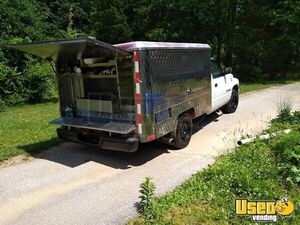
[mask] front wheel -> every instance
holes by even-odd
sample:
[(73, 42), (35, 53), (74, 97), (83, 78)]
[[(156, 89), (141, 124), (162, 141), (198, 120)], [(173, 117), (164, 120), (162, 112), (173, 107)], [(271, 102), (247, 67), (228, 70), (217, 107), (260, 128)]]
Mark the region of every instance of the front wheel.
[(193, 124), (192, 120), (191, 115), (187, 113), (180, 117), (178, 121), (177, 126), (175, 133), (174, 142), (173, 147), (180, 149), (186, 147), (189, 143), (190, 142), (193, 130)]
[(228, 103), (223, 107), (222, 111), (226, 113), (234, 113), (236, 110), (238, 106), (239, 102), (239, 98), (238, 91), (234, 89), (233, 88), (231, 97)]

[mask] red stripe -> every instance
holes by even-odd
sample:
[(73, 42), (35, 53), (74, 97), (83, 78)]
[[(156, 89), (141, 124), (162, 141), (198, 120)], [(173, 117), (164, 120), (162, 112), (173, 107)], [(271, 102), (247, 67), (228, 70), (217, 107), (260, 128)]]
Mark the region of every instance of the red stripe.
[(156, 138), (154, 134), (151, 134), (147, 136), (147, 140), (154, 140)]
[[(141, 104), (141, 95), (137, 93), (136, 92), (135, 98), (136, 104)], [(139, 72), (135, 72), (135, 81), (136, 83), (140, 83), (141, 82), (140, 79), (140, 74)], [(138, 124), (142, 124), (142, 115), (140, 114), (136, 114), (137, 125)], [(139, 61), (139, 55), (138, 51), (135, 51), (134, 54), (134, 61), (137, 62)]]
[(141, 95), (140, 94), (136, 94), (135, 96), (136, 104), (141, 104)]
[(142, 115), (140, 114), (136, 114), (137, 122), (138, 124), (142, 124)]
[(140, 77), (140, 73), (139, 72), (135, 72), (136, 83), (141, 83)]
[(139, 55), (138, 51), (134, 51), (134, 61), (139, 61)]

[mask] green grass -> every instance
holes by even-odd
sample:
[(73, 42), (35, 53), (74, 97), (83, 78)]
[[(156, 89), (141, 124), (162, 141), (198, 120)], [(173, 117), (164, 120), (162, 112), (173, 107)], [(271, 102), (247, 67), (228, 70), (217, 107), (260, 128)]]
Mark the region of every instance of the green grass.
[(288, 80), (286, 81), (267, 81), (263, 82), (249, 83), (245, 83), (241, 82), (240, 85), (240, 92), (241, 94), (253, 91), (256, 91), (268, 88), (275, 86), (279, 86), (287, 84), (290, 84), (295, 82), (297, 82), (292, 80)]
[[(128, 222), (128, 224), (204, 224), (208, 225), (219, 224), (253, 224), (249, 216), (236, 216), (234, 205), (235, 198), (247, 198), (251, 200), (277, 200), (287, 196), (289, 200), (295, 204), (296, 210), (292, 216), (288, 217), (279, 217), (279, 224), (300, 224), (300, 213), (299, 209), (300, 205), (300, 141), (300, 113), (295, 113), (293, 118), (288, 118), (281, 123), (280, 127), (294, 127), (294, 132), (277, 137), (265, 142), (259, 141), (243, 146), (237, 149), (229, 154), (221, 156), (215, 163), (204, 170), (199, 172), (194, 175), (173, 191), (155, 199), (150, 212), (146, 215), (142, 215)], [(270, 129), (278, 129), (278, 120)]]
[(47, 103), (45, 104), (27, 105), (16, 107), (7, 108), (4, 112), (0, 112), (0, 162), (14, 156), (20, 155), (22, 154), (27, 156), (31, 154), (50, 147), (60, 142), (56, 135), (56, 126), (48, 124), (50, 121), (58, 116), (58, 103)]

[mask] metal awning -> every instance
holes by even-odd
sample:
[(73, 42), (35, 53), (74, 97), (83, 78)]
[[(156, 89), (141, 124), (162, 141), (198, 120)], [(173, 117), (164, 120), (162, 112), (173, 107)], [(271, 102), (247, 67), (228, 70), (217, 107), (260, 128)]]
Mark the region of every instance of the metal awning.
[(89, 58), (100, 56), (106, 56), (108, 57), (120, 55), (129, 55), (130, 53), (125, 50), (103, 42), (97, 40), (93, 38), (81, 38), (77, 39), (72, 39), (56, 40), (37, 42), (28, 43), (12, 45), (12, 47), (21, 51), (40, 57), (44, 59), (53, 61), (57, 61), (58, 58), (62, 58), (66, 57), (71, 58), (77, 58), (79, 53), (84, 57)]
[(54, 120), (49, 123), (54, 124), (58, 124), (58, 125), (74, 127), (81, 128), (96, 130), (104, 131), (123, 134), (127, 134), (131, 132), (137, 128), (134, 124), (128, 122), (110, 121), (90, 121), (86, 119), (80, 118), (69, 118), (61, 117), (59, 118)]

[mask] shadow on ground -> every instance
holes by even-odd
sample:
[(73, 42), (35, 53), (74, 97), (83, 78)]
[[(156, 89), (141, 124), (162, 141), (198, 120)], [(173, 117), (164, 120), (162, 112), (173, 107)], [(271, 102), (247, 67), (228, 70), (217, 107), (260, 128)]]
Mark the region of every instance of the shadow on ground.
[[(169, 153), (172, 151), (177, 151), (169, 146), (163, 144), (158, 141), (154, 141), (146, 144), (141, 144), (136, 152), (130, 153), (111, 151), (95, 148), (74, 143), (66, 142), (42, 152), (37, 151), (41, 146), (45, 149), (55, 143), (59, 143), (58, 139), (45, 141), (20, 147), (34, 157), (51, 161), (65, 165), (73, 168), (91, 161), (115, 168), (122, 169), (127, 169), (133, 166), (136, 167), (144, 164), (160, 155)], [(198, 132), (207, 125), (212, 122), (217, 122), (219, 115), (213, 113), (206, 117), (200, 117), (194, 121), (194, 133)]]

